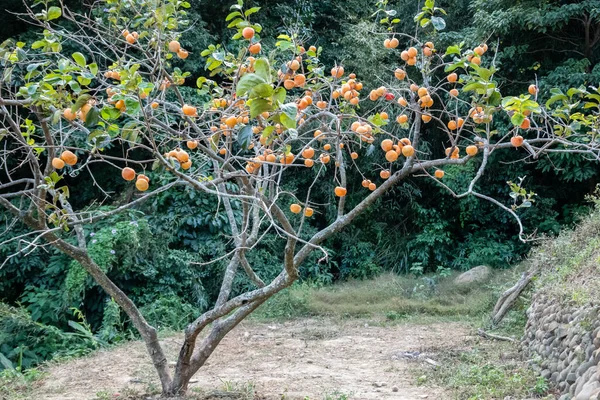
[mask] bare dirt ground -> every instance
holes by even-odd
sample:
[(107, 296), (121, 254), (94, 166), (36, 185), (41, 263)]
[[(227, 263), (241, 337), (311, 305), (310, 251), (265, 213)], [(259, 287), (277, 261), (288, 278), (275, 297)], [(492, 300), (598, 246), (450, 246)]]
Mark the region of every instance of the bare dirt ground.
[[(390, 326), (371, 326), (364, 320), (343, 320), (304, 319), (279, 323), (244, 322), (226, 337), (209, 361), (194, 378), (190, 393), (215, 393), (231, 386), (238, 388), (253, 385), (258, 398), (263, 399), (339, 399), (391, 399), (406, 400), (429, 399), (449, 399), (450, 395), (441, 389), (417, 386), (415, 376), (410, 370), (416, 368), (426, 356), (435, 359), (435, 354), (444, 350), (464, 348), (470, 340), (468, 327), (458, 323), (449, 323), (425, 325), (401, 324)], [(147, 393), (158, 389), (159, 385), (141, 342), (133, 342), (105, 351), (100, 351), (88, 357), (50, 366), (45, 377), (32, 395), (32, 399), (47, 400), (123, 399), (134, 393)], [(172, 361), (177, 351), (180, 337), (174, 336), (162, 340)], [(408, 352), (421, 352), (420, 358), (413, 360)]]

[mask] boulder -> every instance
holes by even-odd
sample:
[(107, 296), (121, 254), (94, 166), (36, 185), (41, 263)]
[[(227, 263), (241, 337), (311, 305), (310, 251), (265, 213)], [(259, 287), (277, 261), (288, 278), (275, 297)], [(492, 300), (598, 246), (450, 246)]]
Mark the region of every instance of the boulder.
[(459, 275), (454, 281), (455, 284), (460, 285), (469, 284), (477, 282), (483, 282), (487, 280), (491, 274), (491, 269), (486, 266), (477, 266)]

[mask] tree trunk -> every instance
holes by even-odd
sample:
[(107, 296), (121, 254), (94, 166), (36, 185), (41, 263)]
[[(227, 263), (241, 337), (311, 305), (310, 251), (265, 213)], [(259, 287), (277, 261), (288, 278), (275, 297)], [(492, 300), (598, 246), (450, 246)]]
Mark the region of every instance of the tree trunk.
[(521, 294), (527, 287), (537, 273), (537, 268), (523, 273), (518, 282), (512, 287), (507, 290), (501, 295), (496, 304), (492, 313), (492, 325), (495, 326), (499, 324), (517, 300)]

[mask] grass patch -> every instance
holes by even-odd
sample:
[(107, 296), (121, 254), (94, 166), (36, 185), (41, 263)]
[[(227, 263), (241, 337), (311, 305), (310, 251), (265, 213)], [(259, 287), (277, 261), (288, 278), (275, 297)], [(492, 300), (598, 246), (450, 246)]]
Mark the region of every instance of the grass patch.
[(549, 389), (548, 382), (543, 378), (539, 377), (519, 359), (516, 345), (508, 342), (494, 342), (486, 341), (478, 344), (466, 351), (450, 351), (437, 355), (436, 361), (440, 362), (441, 366), (436, 369), (428, 368), (415, 371), (417, 383), (423, 385), (433, 384), (444, 387), (451, 391), (455, 399), (479, 400), (513, 398), (517, 399), (530, 398), (544, 398), (553, 399), (555, 396), (543, 397), (548, 395)]
[(31, 393), (35, 387), (36, 382), (42, 378), (44, 374), (39, 370), (35, 368), (31, 368), (22, 373), (13, 369), (8, 371), (8, 369), (0, 371), (0, 399), (21, 400), (31, 399)]
[(261, 319), (285, 319), (312, 316), (347, 317), (367, 317), (380, 316), (390, 321), (403, 321), (415, 316), (460, 317), (478, 317), (487, 315), (503, 288), (516, 280), (517, 270), (495, 271), (487, 283), (457, 286), (453, 283), (456, 273), (446, 277), (432, 276), (401, 276), (389, 273), (370, 280), (357, 280), (340, 283), (329, 286), (317, 287), (306, 284), (297, 284), (273, 297), (255, 313), (254, 317)]
[(526, 263), (541, 270), (540, 275), (535, 284), (536, 291), (551, 295), (566, 302), (572, 302), (578, 304), (583, 304), (600, 301), (600, 294), (597, 289), (600, 284), (600, 200), (595, 199), (596, 205), (595, 210), (572, 230), (565, 230), (555, 239), (547, 241), (534, 250)]

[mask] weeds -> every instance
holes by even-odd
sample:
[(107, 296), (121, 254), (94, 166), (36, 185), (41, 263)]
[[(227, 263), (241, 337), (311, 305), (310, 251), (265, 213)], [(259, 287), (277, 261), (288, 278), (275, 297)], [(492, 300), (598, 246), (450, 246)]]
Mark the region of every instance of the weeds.
[(537, 377), (533, 371), (526, 367), (525, 363), (518, 359), (515, 345), (511, 343), (482, 342), (469, 351), (452, 351), (437, 355), (441, 365), (435, 372), (430, 369), (417, 371), (416, 383), (421, 385), (431, 383), (449, 388), (454, 394), (456, 399), (481, 400), (495, 398), (523, 398), (544, 395), (549, 391), (548, 382), (543, 378)]
[(455, 316), (481, 316), (488, 313), (496, 298), (500, 284), (506, 281), (505, 273), (497, 273), (495, 278), (486, 284), (455, 286), (452, 280), (456, 274), (449, 275), (445, 270), (444, 273), (431, 276), (400, 276), (393, 274), (384, 274), (372, 280), (352, 281), (324, 287), (316, 287), (305, 284), (295, 286), (272, 298), (255, 314), (255, 318), (264, 319), (284, 319), (311, 316), (363, 317), (382, 316), (391, 321), (401, 321), (412, 315)]

